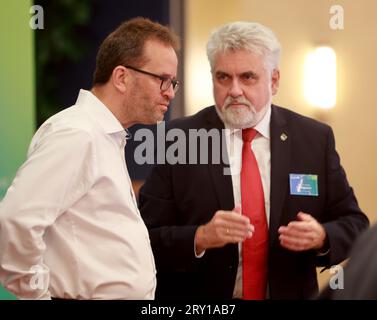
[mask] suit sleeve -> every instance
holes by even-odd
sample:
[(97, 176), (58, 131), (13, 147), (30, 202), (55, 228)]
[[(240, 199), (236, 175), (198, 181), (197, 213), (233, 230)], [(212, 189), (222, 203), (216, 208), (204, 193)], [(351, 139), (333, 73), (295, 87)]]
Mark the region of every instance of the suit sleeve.
[(351, 247), (357, 237), (369, 224), (369, 220), (359, 207), (354, 193), (347, 180), (345, 172), (341, 165), (339, 156), (335, 149), (335, 142), (333, 132), (329, 128), (326, 150), (326, 184), (327, 188), (326, 199), (326, 211), (324, 212), (325, 222), (323, 225), (326, 231), (329, 243), (330, 249), (329, 255), (319, 258), (318, 264), (324, 266), (329, 267), (342, 261), (347, 258)]
[(174, 199), (174, 190), (172, 180), (172, 171), (175, 168), (166, 164), (161, 164), (154, 167), (150, 175), (141, 189), (139, 196), (139, 203), (140, 211), (149, 232), (152, 247), (157, 267), (159, 271), (175, 271), (183, 269), (188, 270), (194, 270), (199, 262), (194, 253), (194, 241), (197, 225), (189, 225), (180, 223), (179, 210)]

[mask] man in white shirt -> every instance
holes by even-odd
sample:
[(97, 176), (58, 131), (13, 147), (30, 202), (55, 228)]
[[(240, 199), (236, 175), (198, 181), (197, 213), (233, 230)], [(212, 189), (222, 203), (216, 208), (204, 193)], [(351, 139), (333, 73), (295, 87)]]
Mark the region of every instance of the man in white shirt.
[(81, 90), (75, 105), (57, 114), (46, 121), (35, 134), (30, 145), (27, 159), (18, 172), (0, 205), (0, 282), (8, 290), (20, 298), (27, 299), (48, 299), (52, 297), (67, 299), (153, 299), (156, 285), (156, 271), (147, 230), (140, 216), (125, 161), (126, 128), (138, 123), (151, 124), (161, 121), (178, 87), (177, 74), (177, 62), (178, 39), (168, 28), (144, 18), (136, 18), (125, 22), (106, 38), (99, 49), (92, 91)]

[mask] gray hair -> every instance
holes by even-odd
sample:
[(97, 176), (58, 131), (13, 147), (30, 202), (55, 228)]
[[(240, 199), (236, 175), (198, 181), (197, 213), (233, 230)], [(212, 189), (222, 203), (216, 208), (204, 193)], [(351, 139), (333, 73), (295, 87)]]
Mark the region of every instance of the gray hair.
[(278, 67), (281, 50), (281, 46), (274, 33), (268, 28), (258, 23), (250, 22), (237, 21), (225, 25), (213, 31), (207, 43), (207, 56), (213, 71), (215, 55), (220, 52), (223, 53), (229, 50), (245, 50), (260, 55), (264, 58), (265, 65), (268, 70), (271, 71)]

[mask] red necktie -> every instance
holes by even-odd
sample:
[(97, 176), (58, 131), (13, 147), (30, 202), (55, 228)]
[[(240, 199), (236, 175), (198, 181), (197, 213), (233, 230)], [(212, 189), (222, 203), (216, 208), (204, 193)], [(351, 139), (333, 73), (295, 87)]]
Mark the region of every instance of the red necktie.
[(268, 229), (265, 211), (263, 187), (257, 162), (254, 154), (251, 148), (251, 142), (258, 132), (252, 128), (242, 130), (243, 145), (242, 154), (241, 185), (242, 214), (250, 218), (250, 222), (254, 225), (254, 232), (251, 238), (244, 241), (242, 245), (242, 255), (243, 299), (248, 300), (256, 300), (265, 299), (266, 295), (268, 263)]

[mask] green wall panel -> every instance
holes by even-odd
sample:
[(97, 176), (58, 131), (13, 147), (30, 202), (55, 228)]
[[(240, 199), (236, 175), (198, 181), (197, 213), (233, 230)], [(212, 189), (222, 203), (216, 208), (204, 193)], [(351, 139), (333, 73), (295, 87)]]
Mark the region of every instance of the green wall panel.
[[(44, 32), (40, 30), (35, 31), (30, 28), (29, 23), (31, 17), (30, 10), (32, 4), (32, 0), (3, 1), (7, 3), (2, 4), (0, 12), (0, 42), (1, 46), (0, 55), (0, 201), (3, 197), (8, 187), (13, 179), (18, 168), (24, 162), (28, 146), (31, 138), (35, 130), (35, 107), (34, 58), (34, 45), (33, 32)], [(10, 299), (13, 297), (0, 287), (0, 299)]]

